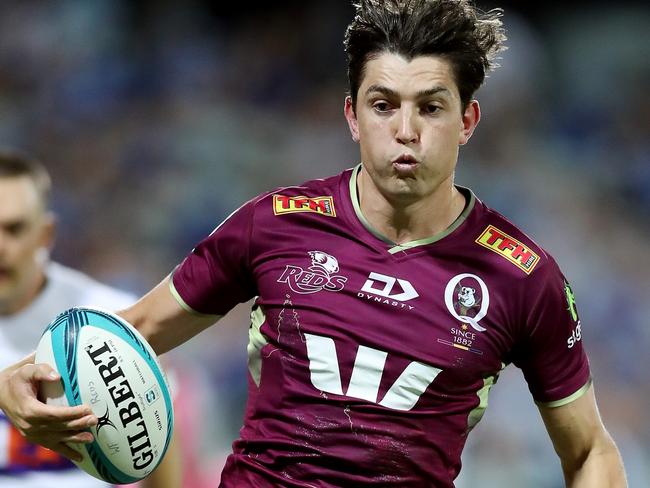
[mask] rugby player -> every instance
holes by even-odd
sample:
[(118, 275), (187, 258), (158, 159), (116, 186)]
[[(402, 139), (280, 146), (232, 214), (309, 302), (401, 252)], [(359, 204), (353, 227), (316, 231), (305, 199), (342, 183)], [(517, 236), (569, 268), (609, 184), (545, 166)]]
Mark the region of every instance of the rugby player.
[[(114, 310), (123, 308), (136, 301), (136, 297), (102, 284), (80, 272), (48, 259), (55, 232), (55, 217), (49, 208), (50, 178), (44, 166), (39, 162), (16, 151), (2, 150), (0, 154), (0, 368), (8, 367), (34, 350), (46, 325), (61, 311), (75, 306), (92, 304)], [(61, 454), (32, 443), (19, 428), (14, 427), (0, 408), (0, 486), (4, 488), (38, 488), (60, 486), (67, 488), (108, 488), (109, 485), (83, 472)], [(174, 442), (159, 468), (141, 484), (142, 488), (176, 488), (180, 486), (180, 470), (179, 455)], [(67, 440), (93, 440), (90, 433), (69, 432)], [(76, 425), (89, 421), (96, 424), (94, 416), (83, 418)]]
[[(237, 305), (254, 297), (248, 350), (249, 394), (244, 426), (222, 473), (222, 487), (453, 487), (466, 437), (483, 415), (489, 391), (502, 369), (511, 362), (522, 370), (561, 462), (567, 487), (621, 487), (626, 485), (621, 458), (598, 413), (587, 357), (581, 339), (581, 324), (569, 284), (551, 256), (512, 223), (490, 208), (470, 190), (454, 184), (454, 174), (460, 147), (468, 142), (481, 118), (479, 103), (473, 98), (505, 40), (499, 12), (480, 13), (466, 0), (361, 0), (345, 36), (350, 90), (343, 109), (353, 139), (360, 144), (360, 164), (335, 176), (268, 192), (244, 204), (204, 239), (164, 281), (120, 315), (137, 327), (159, 354), (180, 345)], [(23, 392), (25, 383), (45, 378), (47, 366), (19, 363), (1, 373), (0, 404), (30, 437), (56, 447), (55, 426), (70, 425), (85, 414), (83, 408), (60, 410), (59, 422), (51, 422), (47, 434), (35, 401)], [(39, 418), (36, 427), (25, 420)]]

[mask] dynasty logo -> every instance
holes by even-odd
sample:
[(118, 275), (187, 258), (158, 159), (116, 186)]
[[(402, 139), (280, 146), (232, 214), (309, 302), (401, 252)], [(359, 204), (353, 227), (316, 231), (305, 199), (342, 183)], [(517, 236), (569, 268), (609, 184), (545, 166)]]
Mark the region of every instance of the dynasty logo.
[(311, 259), (311, 265), (307, 269), (297, 266), (287, 265), (284, 271), (277, 282), (282, 283), (287, 283), (291, 290), (300, 294), (311, 294), (324, 290), (326, 291), (337, 292), (342, 290), (348, 278), (341, 275), (334, 274), (339, 271), (338, 261), (335, 257), (321, 251), (309, 251), (308, 253)]
[(332, 217), (336, 217), (336, 213), (332, 196), (307, 197), (301, 196), (273, 195), (273, 210), (275, 215), (280, 215), (289, 213), (310, 212)]
[(488, 249), (502, 256), (528, 274), (532, 272), (540, 259), (538, 255), (518, 240), (501, 231), (490, 224), (483, 232), (475, 242)]
[(371, 272), (361, 289), (357, 294), (358, 297), (404, 309), (413, 310), (414, 306), (406, 304), (405, 302), (419, 297), (418, 293), (409, 281), (374, 272)]

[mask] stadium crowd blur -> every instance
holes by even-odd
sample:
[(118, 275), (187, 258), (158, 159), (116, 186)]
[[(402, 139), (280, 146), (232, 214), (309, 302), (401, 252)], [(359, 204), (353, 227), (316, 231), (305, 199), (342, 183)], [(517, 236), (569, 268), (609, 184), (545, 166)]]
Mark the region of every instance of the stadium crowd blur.
[[(107, 0), (25, 0), (0, 2), (0, 145), (21, 148), (41, 158), (51, 170), (55, 183), (54, 206), (61, 219), (55, 258), (129, 291), (144, 292), (160, 280), (196, 243), (243, 201), (265, 190), (339, 172), (357, 163), (357, 149), (350, 139), (342, 114), (346, 84), (342, 34), (353, 13), (347, 1), (275, 2), (282, 6), (222, 5), (218, 2), (139, 2)], [(554, 255), (574, 287), (602, 414), (623, 453), (631, 487), (650, 486), (650, 381), (650, 97), (646, 96), (650, 80), (650, 6), (622, 1), (613, 3), (568, 3), (561, 10), (544, 1), (535, 9), (503, 1), (510, 48), (478, 95), (484, 116), (470, 144), (462, 148), (457, 180), (519, 225)], [(214, 481), (240, 425), (246, 388), (247, 308), (241, 305), (219, 324), (171, 354), (180, 368), (187, 407), (196, 413), (182, 425), (182, 442), (196, 453), (189, 486), (198, 488)], [(502, 487), (507, 486), (562, 487), (560, 467), (519, 370), (509, 367), (490, 395), (490, 408), (468, 442), (458, 486)]]

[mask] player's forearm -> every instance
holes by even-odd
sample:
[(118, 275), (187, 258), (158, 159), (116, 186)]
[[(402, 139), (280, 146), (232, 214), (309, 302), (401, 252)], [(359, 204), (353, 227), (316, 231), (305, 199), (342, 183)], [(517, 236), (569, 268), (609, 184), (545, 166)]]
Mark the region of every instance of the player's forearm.
[(144, 479), (141, 484), (141, 488), (180, 488), (182, 485), (182, 469), (180, 455), (180, 450), (178, 446), (175, 433), (174, 434), (165, 456), (161, 462), (151, 475)]
[(566, 463), (562, 463), (567, 488), (627, 488), (627, 483), (621, 456), (613, 441), (610, 439), (600, 446), (591, 450), (587, 455), (582, 462)]
[(166, 278), (152, 290), (130, 307), (118, 312), (118, 315), (135, 327), (144, 337), (158, 355), (162, 354), (183, 343), (217, 321), (219, 317), (192, 313), (182, 308), (169, 290), (169, 278)]

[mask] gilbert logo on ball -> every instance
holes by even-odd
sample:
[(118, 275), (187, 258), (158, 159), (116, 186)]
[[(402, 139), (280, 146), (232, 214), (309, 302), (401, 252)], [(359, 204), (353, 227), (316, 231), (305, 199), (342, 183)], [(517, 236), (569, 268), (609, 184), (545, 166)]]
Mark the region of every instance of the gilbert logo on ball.
[(47, 363), (61, 374), (61, 383), (42, 383), (40, 395), (48, 404), (71, 405), (88, 404), (99, 419), (98, 425), (90, 429), (95, 439), (91, 444), (69, 444), (83, 455), (83, 460), (76, 465), (93, 476), (113, 484), (133, 483), (149, 475), (162, 459), (170, 441), (173, 429), (173, 413), (170, 392), (164, 373), (153, 350), (135, 328), (113, 313), (95, 308), (79, 307), (62, 312), (46, 328), (36, 349), (36, 363)]

